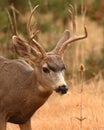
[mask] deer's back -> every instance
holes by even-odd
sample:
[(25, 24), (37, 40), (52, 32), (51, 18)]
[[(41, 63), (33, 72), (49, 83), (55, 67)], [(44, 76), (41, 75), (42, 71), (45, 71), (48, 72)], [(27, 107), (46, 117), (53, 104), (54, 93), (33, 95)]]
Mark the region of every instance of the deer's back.
[(3, 94), (7, 92), (8, 93), (10, 91), (15, 91), (16, 93), (16, 90), (22, 89), (26, 89), (24, 88), (28, 86), (26, 86), (29, 79), (30, 78), (33, 71), (33, 68), (26, 63), (26, 62), (19, 60), (11, 60), (1, 57), (0, 58), (0, 98), (2, 95)]
[(33, 70), (33, 68), (25, 62), (21, 60), (12, 60), (1, 57), (0, 58), (0, 84), (5, 84), (3, 83), (10, 85), (17, 81), (17, 80), (21, 80), (19, 81), (22, 82), (22, 80), (26, 80), (28, 78), (29, 74), (31, 74)]

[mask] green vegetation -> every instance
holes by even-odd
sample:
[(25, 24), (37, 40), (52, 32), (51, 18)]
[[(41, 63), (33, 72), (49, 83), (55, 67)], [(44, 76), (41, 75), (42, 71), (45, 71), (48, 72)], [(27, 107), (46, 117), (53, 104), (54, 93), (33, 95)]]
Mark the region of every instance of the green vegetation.
[(90, 4), (88, 11), (88, 15), (91, 19), (96, 21), (104, 26), (104, 1), (102, 0), (94, 0), (92, 4), (91, 6)]
[[(45, 44), (46, 42), (48, 47), (49, 45), (49, 51), (54, 46), (53, 42), (57, 41), (57, 35), (55, 34), (60, 34), (60, 31), (64, 30), (67, 25), (68, 27), (69, 21), (69, 16), (68, 12), (69, 4), (73, 4), (73, 5), (77, 4), (78, 12), (81, 12), (81, 4), (82, 0), (23, 0), (0, 0), (0, 52), (4, 54), (6, 56), (10, 58), (14, 58), (15, 57), (12, 51), (11, 37), (12, 33), (9, 20), (8, 21), (8, 16), (6, 10), (7, 8), (10, 12), (12, 16), (11, 5), (15, 5), (14, 6), (17, 11), (16, 12), (16, 16), (18, 31), (19, 33), (24, 35), (25, 37), (27, 34), (26, 29), (26, 25), (27, 19), (30, 9), (31, 8), (35, 6), (33, 5), (39, 5), (38, 13), (35, 14), (36, 20), (35, 22), (37, 22), (37, 27), (43, 35), (43, 37), (47, 37), (48, 35), (48, 39), (46, 39)], [(100, 71), (104, 69), (104, 46), (102, 46), (100, 55), (98, 55), (94, 53), (88, 54), (87, 58), (85, 60), (85, 65), (87, 69), (86, 68), (85, 75), (87, 79), (89, 79), (95, 76)], [(95, 21), (101, 25), (103, 28), (104, 24), (104, 18), (103, 14), (104, 10), (104, 1), (102, 0), (93, 0), (93, 2), (89, 2), (91, 3), (87, 5), (87, 15), (90, 19)], [(83, 4), (84, 2), (86, 5), (86, 0), (83, 0)], [(69, 75), (70, 72), (65, 72)], [(50, 42), (50, 45), (47, 44)], [(52, 39), (51, 37), (50, 35), (52, 35)], [(44, 34), (48, 33), (47, 34), (47, 35)], [(60, 26), (57, 25), (59, 24)], [(76, 72), (76, 67), (75, 70)], [(87, 0), (89, 1), (91, 0)]]
[(88, 55), (87, 59), (85, 59), (85, 65), (87, 66), (87, 70), (85, 71), (85, 75), (87, 79), (89, 79), (96, 76), (99, 72), (104, 73), (104, 43), (102, 49), (101, 47), (101, 51), (100, 55), (92, 54), (92, 53)]

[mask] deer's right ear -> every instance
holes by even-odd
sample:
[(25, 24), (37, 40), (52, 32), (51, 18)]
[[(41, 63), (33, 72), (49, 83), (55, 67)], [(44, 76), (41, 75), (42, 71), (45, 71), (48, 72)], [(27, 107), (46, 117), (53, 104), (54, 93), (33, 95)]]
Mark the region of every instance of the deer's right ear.
[(12, 38), (13, 43), (15, 51), (20, 57), (28, 58), (32, 59), (34, 56), (34, 60), (38, 55), (39, 57), (39, 52), (38, 52), (33, 48), (22, 40), (17, 36), (15, 34)]
[(12, 38), (13, 43), (15, 51), (19, 56), (24, 57), (28, 56), (29, 52), (29, 46), (17, 36), (15, 34)]

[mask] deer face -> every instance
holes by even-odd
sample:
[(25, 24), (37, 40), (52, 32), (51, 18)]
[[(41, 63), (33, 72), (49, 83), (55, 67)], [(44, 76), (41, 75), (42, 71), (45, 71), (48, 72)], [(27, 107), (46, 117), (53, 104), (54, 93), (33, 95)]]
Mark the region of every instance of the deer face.
[[(66, 84), (64, 80), (63, 73), (63, 72), (65, 68), (64, 64), (62, 60), (62, 57), (65, 49), (67, 45), (75, 41), (87, 38), (87, 30), (85, 26), (84, 27), (84, 35), (79, 35), (79, 37), (76, 33), (76, 25), (75, 12), (76, 12), (73, 6), (70, 6), (71, 9), (69, 11), (71, 15), (72, 20), (73, 30), (72, 37), (69, 31), (67, 30), (64, 32), (56, 46), (51, 52), (47, 53), (46, 52), (42, 46), (34, 39), (36, 38), (34, 38), (37, 33), (37, 30), (35, 33), (32, 29), (31, 24), (31, 20), (34, 13), (38, 6), (37, 6), (35, 7), (34, 7), (30, 15), (29, 20), (27, 23), (27, 28), (28, 36), (30, 44), (28, 44), (24, 43), (21, 39), (16, 36), (13, 36), (13, 41), (16, 52), (22, 57), (28, 58), (33, 62), (35, 63), (37, 67), (37, 71), (38, 79), (40, 83), (43, 86), (47, 86), (50, 88), (55, 90), (56, 92), (61, 93), (63, 94), (67, 92), (68, 89)], [(86, 12), (83, 12), (83, 16), (85, 13)]]
[[(54, 90), (58, 93), (63, 94), (67, 93), (68, 89), (66, 83), (64, 79), (64, 74), (65, 66), (60, 56), (58, 55), (53, 55), (49, 54), (48, 53), (47, 58), (41, 67), (41, 70), (40, 68), (36, 68), (38, 69), (39, 81), (42, 85), (46, 87), (47, 85), (49, 89), (53, 89)], [(39, 73), (40, 71), (40, 75)]]
[(58, 93), (63, 94), (67, 93), (68, 89), (66, 83), (64, 79), (64, 74), (65, 66), (60, 55), (53, 53), (52, 52), (46, 53), (46, 58), (44, 59), (40, 53), (35, 50), (31, 46), (27, 44), (19, 38), (16, 36), (13, 37), (13, 42), (15, 46), (14, 46), (16, 51), (18, 55), (25, 58), (29, 58), (32, 62), (36, 64), (36, 70), (35, 68), (36, 72), (35, 73), (37, 77), (38, 81), (43, 88), (45, 88), (49, 89), (54, 90)]

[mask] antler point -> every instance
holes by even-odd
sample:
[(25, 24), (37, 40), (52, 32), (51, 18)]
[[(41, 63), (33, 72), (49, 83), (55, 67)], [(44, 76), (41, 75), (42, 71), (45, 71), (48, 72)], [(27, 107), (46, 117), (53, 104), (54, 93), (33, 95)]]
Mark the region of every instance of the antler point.
[(88, 35), (86, 26), (84, 24), (85, 36), (86, 38)]

